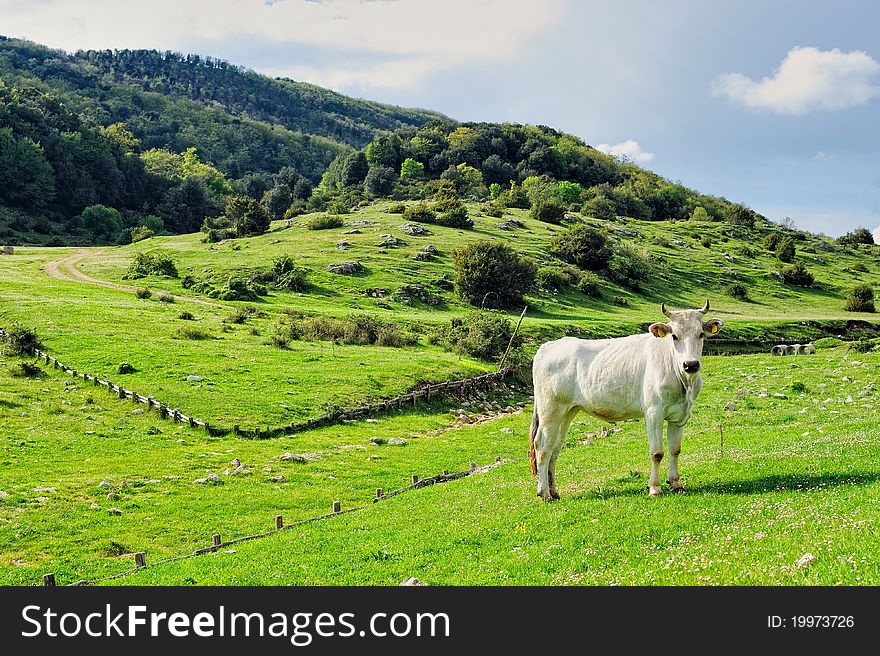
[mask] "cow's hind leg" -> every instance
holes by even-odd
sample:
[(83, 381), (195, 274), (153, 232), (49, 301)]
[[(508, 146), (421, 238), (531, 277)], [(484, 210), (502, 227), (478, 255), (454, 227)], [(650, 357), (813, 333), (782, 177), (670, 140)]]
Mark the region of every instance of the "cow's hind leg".
[(555, 481), (555, 464), (564, 439), (564, 432), (563, 428), (567, 430), (568, 425), (565, 421), (566, 413), (556, 412), (543, 414), (539, 412), (539, 422), (534, 441), (535, 457), (537, 469), (537, 495), (547, 501), (558, 498)]
[(572, 422), (578, 412), (578, 408), (573, 408), (567, 412), (558, 425), (556, 438), (553, 443), (553, 448), (550, 456), (549, 469), (549, 474), (550, 494), (552, 499), (560, 499), (556, 484), (556, 465), (558, 456), (564, 444), (565, 438)]
[(680, 453), (681, 443), (684, 427), (675, 425), (667, 422), (667, 437), (669, 452), (668, 477), (667, 482), (671, 487), (673, 491), (683, 492), (684, 490), (680, 480), (680, 476), (678, 466), (678, 460)]

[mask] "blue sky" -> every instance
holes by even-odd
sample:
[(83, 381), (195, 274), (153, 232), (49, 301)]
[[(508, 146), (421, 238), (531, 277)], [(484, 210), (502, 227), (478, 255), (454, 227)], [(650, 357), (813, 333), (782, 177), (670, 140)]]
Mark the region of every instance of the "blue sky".
[(789, 216), (800, 227), (837, 236), (858, 226), (880, 226), (880, 45), (880, 2), (743, 1), (595, 2), (567, 0), (274, 0), (154, 0), (148, 3), (125, 0), (0, 0), (0, 33), (25, 37), (58, 48), (160, 48), (217, 56), (268, 74), (314, 82), (353, 95), (402, 105), (432, 108), (460, 120), (511, 121), (546, 124), (577, 135), (587, 142), (624, 155), (665, 176), (699, 190), (742, 202), (777, 221)]

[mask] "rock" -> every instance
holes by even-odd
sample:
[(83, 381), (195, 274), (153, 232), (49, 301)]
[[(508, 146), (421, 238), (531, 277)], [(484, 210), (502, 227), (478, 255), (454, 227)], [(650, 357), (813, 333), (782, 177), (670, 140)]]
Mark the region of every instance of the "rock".
[(205, 379), (203, 377), (195, 375), (188, 375), (186, 378), (187, 381), (196, 382), (201, 382)]
[(114, 507), (115, 508), (109, 508), (108, 510), (108, 514), (118, 516), (122, 514), (122, 510), (119, 509)]
[(208, 475), (208, 480), (210, 480), (214, 482), (218, 482), (221, 480), (220, 479), (219, 475), (213, 473)]
[(102, 481), (97, 485), (100, 487), (110, 489), (115, 489), (114, 485), (106, 481)]
[(433, 261), (434, 258), (432, 254), (424, 251), (420, 251), (412, 254), (412, 259), (416, 261)]
[(341, 262), (343, 263), (332, 264), (327, 266), (327, 270), (330, 272), (342, 275), (352, 275), (363, 271), (364, 269), (363, 265), (359, 262)]
[(386, 309), (392, 309), (391, 305), (385, 301), (380, 299), (376, 301), (376, 305), (381, 308)]
[(388, 439), (387, 443), (390, 445), (399, 446), (403, 446), (407, 444), (407, 443), (404, 439), (391, 437), (393, 438)]
[(140, 415), (144, 413), (144, 410), (140, 408), (136, 409), (134, 409), (131, 414), (134, 415)]
[(735, 406), (733, 402), (729, 402), (722, 408), (726, 411), (733, 411), (735, 410)]
[(340, 250), (347, 250), (352, 247), (351, 243), (345, 240), (342, 240), (336, 244), (336, 248)]
[(407, 223), (402, 224), (398, 227), (405, 233), (411, 236), (426, 236), (432, 234), (429, 230), (423, 226), (417, 224)]
[(384, 234), (386, 235), (381, 235), (382, 241), (377, 245), (381, 248), (394, 248), (402, 246), (408, 246), (407, 242), (401, 239), (389, 234)]
[(415, 577), (409, 577), (401, 583), (399, 587), (408, 586), (426, 586), (428, 585)]
[(351, 229), (353, 230), (346, 231), (342, 233), (343, 235), (362, 234), (361, 230), (357, 229)]
[(430, 245), (425, 246), (423, 250), (425, 252), (431, 254), (436, 254), (439, 250), (433, 245), (428, 244)]
[(285, 461), (305, 462), (306, 460), (305, 456), (301, 454), (294, 454), (289, 452), (280, 456), (280, 460)]
[(398, 288), (388, 300), (398, 302), (408, 305), (411, 305), (414, 301), (418, 301), (426, 305), (433, 306), (439, 305), (441, 301), (440, 297), (436, 296), (425, 289), (425, 287), (419, 284), (407, 284)]
[(277, 475), (273, 477), (272, 476), (272, 481), (278, 483), (282, 482), (286, 479), (283, 475)]
[(510, 427), (504, 427), (500, 429), (502, 433), (509, 434), (513, 431), (512, 430)]
[(816, 560), (816, 556), (810, 553), (805, 553), (796, 561), (795, 566), (800, 569), (804, 568), (812, 564)]
[(386, 443), (386, 439), (379, 437), (374, 437), (369, 439), (371, 445), (382, 445)]
[(235, 468), (239, 467), (241, 465), (241, 461), (236, 457), (237, 458), (233, 458), (229, 465)]

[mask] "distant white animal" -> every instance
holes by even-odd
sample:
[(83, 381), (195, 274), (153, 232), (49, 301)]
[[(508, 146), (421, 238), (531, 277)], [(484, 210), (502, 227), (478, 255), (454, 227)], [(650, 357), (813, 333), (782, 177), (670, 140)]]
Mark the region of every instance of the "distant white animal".
[(719, 319), (703, 320), (710, 304), (708, 300), (701, 310), (668, 311), (663, 303), (661, 310), (669, 322), (651, 324), (647, 333), (618, 338), (589, 340), (568, 337), (542, 344), (533, 361), (534, 409), (530, 432), (530, 458), (533, 477), (537, 475), (537, 494), (545, 500), (558, 499), (555, 471), (557, 458), (572, 420), (580, 410), (610, 422), (641, 417), (646, 418), (651, 464), (649, 495), (661, 495), (659, 472), (664, 453), (663, 440), (663, 422), (667, 421), (667, 436), (670, 455), (667, 481), (674, 491), (683, 491), (678, 466), (683, 430), (690, 417), (703, 384), (700, 372), (704, 338), (719, 332), (724, 323)]
[(771, 354), (774, 356), (781, 356), (786, 355), (787, 345), (774, 345), (771, 350)]
[(811, 342), (803, 346), (803, 353), (806, 354), (815, 354), (816, 350), (815, 345)]

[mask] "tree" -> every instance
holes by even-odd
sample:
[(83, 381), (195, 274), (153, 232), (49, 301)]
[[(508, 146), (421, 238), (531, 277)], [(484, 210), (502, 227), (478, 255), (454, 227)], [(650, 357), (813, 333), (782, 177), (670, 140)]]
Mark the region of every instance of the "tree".
[(400, 174), (400, 179), (406, 181), (413, 181), (421, 179), (424, 175), (424, 165), (420, 162), (408, 157), (403, 162), (401, 165)]
[(0, 201), (5, 201), (13, 205), (32, 206), (40, 208), (45, 207), (51, 202), (55, 193), (55, 180), (52, 167), (45, 157), (43, 147), (27, 137), (17, 138), (13, 135), (11, 128), (1, 128), (0, 133)]
[(362, 183), (367, 174), (369, 166), (365, 154), (359, 151), (341, 154), (332, 162), (322, 178), (322, 186), (329, 191), (340, 189)]
[(730, 205), (725, 213), (725, 217), (730, 224), (751, 228), (755, 227), (755, 215), (752, 210), (738, 203), (734, 203)]
[(151, 214), (143, 217), (139, 220), (138, 225), (145, 227), (152, 231), (155, 234), (163, 232), (165, 228), (163, 219), (161, 217)]
[(263, 204), (247, 196), (231, 196), (227, 202), (224, 213), (238, 237), (265, 233), (270, 228), (270, 218)]
[(794, 240), (788, 237), (787, 237), (780, 240), (777, 246), (776, 253), (779, 260), (783, 262), (789, 263), (793, 261), (796, 254), (796, 248)]
[(452, 250), (456, 291), (464, 301), (480, 307), (509, 308), (521, 304), (523, 295), (534, 287), (537, 267), (533, 261), (522, 257), (511, 247), (503, 242), (479, 241)]
[(582, 224), (578, 224), (554, 237), (550, 245), (551, 254), (582, 269), (596, 271), (607, 268), (613, 255), (613, 250), (605, 234), (596, 229)]
[(122, 231), (122, 220), (118, 210), (99, 204), (95, 204), (84, 209), (81, 215), (81, 220), (84, 227), (95, 237), (111, 237)]
[(584, 203), (582, 207), (582, 213), (595, 218), (605, 220), (613, 220), (617, 217), (615, 204), (608, 198), (604, 196), (597, 196)]
[(174, 233), (182, 233), (197, 232), (207, 216), (215, 216), (218, 212), (218, 208), (208, 197), (204, 184), (201, 180), (194, 178), (186, 180), (178, 186), (170, 187), (156, 208), (156, 212), (164, 221), (167, 230)]
[(250, 173), (237, 180), (232, 182), (233, 192), (237, 195), (245, 195), (258, 200), (262, 199), (265, 193), (271, 189), (273, 185), (272, 177), (264, 173)]
[(708, 221), (710, 218), (707, 211), (701, 206), (696, 206), (693, 211), (690, 217), (690, 221), (699, 221), (701, 222)]
[(458, 173), (456, 184), (459, 195), (466, 197), (468, 196), (485, 197), (487, 191), (483, 181), (483, 176), (480, 170), (463, 162), (455, 166)]
[(381, 136), (366, 146), (365, 157), (370, 167), (381, 166), (397, 170), (401, 163), (401, 143), (400, 138), (395, 134), (388, 136)]
[(561, 202), (567, 205), (571, 205), (580, 202), (582, 189), (580, 184), (564, 180), (558, 182), (557, 187), (558, 195)]
[(546, 199), (548, 200), (539, 199), (533, 203), (530, 214), (532, 218), (541, 221), (554, 224), (560, 224), (565, 214), (565, 208), (557, 199)]
[(837, 238), (837, 242), (843, 245), (854, 245), (861, 244), (874, 245), (874, 241), (872, 233), (866, 228), (860, 227), (855, 230)]
[(275, 185), (272, 189), (266, 192), (261, 201), (272, 220), (278, 220), (282, 219), (286, 210), (290, 207), (293, 200), (293, 195), (289, 187), (283, 183)]
[(367, 195), (374, 198), (386, 196), (390, 195), (394, 189), (396, 179), (395, 170), (387, 166), (381, 165), (376, 165), (370, 167), (364, 181), (364, 189)]

